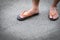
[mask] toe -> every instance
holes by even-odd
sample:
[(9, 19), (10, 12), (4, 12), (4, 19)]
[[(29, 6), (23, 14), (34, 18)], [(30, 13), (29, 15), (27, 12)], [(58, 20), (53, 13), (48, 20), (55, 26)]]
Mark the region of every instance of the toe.
[(58, 14), (57, 14), (53, 16), (53, 19), (57, 19), (58, 18)]

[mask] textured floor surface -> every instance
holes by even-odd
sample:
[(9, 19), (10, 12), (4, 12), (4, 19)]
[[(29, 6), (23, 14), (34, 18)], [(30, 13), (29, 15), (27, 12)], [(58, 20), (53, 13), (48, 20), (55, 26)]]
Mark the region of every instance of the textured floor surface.
[[(16, 19), (17, 15), (21, 13), (22, 10), (26, 10), (30, 9), (32, 5), (30, 4), (32, 4), (31, 1), (32, 0), (0, 0), (0, 40), (60, 40), (60, 17), (59, 20), (55, 21), (50, 21), (48, 18), (49, 9), (51, 4), (52, 4), (53, 0), (41, 0), (39, 9), (40, 11), (39, 10), (40, 14), (37, 16), (36, 16), (24, 21), (19, 21)], [(60, 16), (60, 3), (59, 3), (57, 8), (59, 13)]]

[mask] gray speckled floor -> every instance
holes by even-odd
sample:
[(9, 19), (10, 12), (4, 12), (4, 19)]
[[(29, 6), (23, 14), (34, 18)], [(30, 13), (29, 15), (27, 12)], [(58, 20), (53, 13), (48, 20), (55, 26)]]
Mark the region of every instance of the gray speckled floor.
[[(0, 40), (60, 40), (60, 17), (59, 20), (55, 21), (51, 21), (48, 19), (48, 15), (50, 6), (51, 5), (53, 1), (51, 0), (41, 0), (40, 7), (39, 6), (40, 12), (41, 13), (37, 16), (31, 18), (24, 21), (19, 21), (16, 19), (17, 15), (21, 13), (22, 10), (27, 10), (31, 8), (31, 3), (32, 5), (31, 0), (0, 0)], [(60, 3), (59, 3), (57, 8), (59, 12), (59, 16), (60, 14)]]

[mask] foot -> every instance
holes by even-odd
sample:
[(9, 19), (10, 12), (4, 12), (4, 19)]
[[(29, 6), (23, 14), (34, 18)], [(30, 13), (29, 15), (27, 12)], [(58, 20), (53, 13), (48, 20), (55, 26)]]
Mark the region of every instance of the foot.
[(39, 10), (37, 9), (31, 9), (27, 11), (25, 11), (19, 15), (21, 16), (19, 17), (23, 18), (34, 15), (34, 14), (39, 12)]
[(22, 12), (17, 19), (19, 20), (23, 20), (31, 16), (35, 15), (39, 13), (39, 9), (32, 9), (34, 8), (31, 9), (27, 11)]
[(55, 20), (58, 19), (59, 15), (58, 16), (58, 12), (56, 8), (57, 7), (51, 7), (50, 10), (49, 17), (51, 20)]

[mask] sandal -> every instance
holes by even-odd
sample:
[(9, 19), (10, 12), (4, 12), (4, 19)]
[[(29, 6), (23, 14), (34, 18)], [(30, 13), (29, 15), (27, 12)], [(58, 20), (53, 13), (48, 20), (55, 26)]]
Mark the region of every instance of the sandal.
[[(52, 8), (50, 10), (53, 11), (53, 13), (50, 12), (50, 14), (48, 15), (48, 17), (50, 20), (55, 21), (59, 18), (59, 15), (57, 14), (58, 13), (56, 8)], [(53, 16), (57, 15), (57, 18), (54, 19)], [(54, 12), (57, 12), (57, 13), (54, 13)]]
[(25, 11), (21, 14), (24, 16), (26, 16), (24, 18), (20, 17), (20, 15), (17, 16), (17, 20), (22, 21), (34, 16), (38, 15), (40, 13), (32, 13), (31, 11), (31, 13), (27, 15), (23, 15), (26, 11)]

